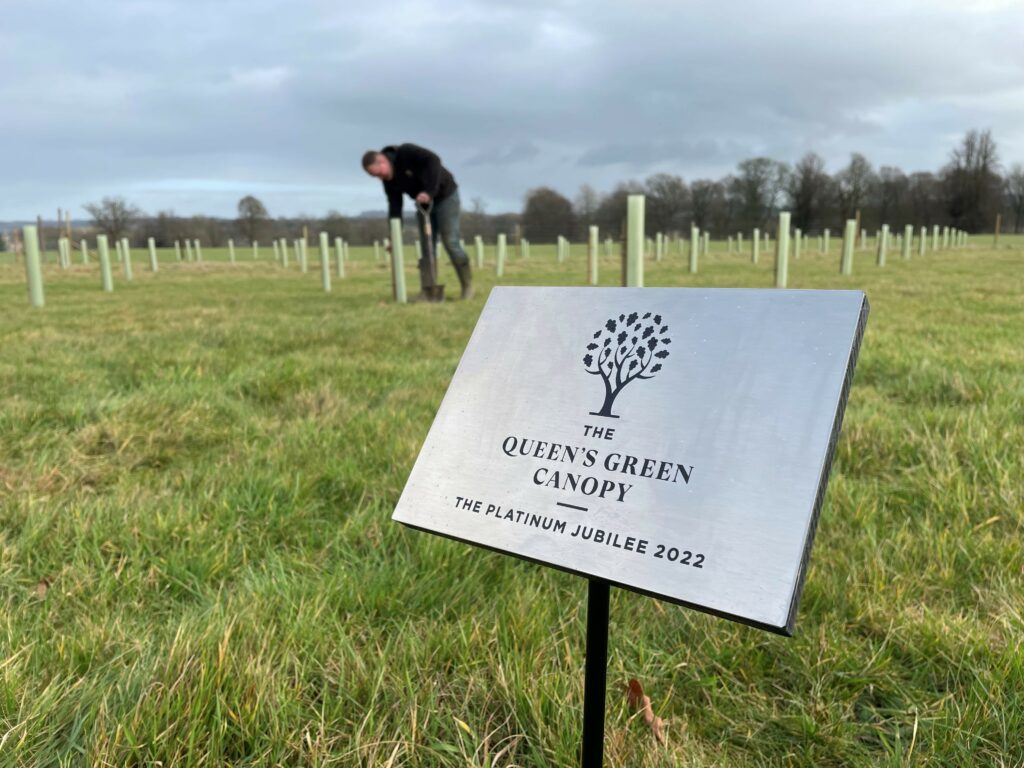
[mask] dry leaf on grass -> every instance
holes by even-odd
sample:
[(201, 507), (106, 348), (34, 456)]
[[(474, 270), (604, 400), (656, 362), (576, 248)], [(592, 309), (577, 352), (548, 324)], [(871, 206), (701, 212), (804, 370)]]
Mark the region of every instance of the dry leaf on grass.
[(36, 584), (35, 588), (35, 592), (38, 598), (44, 598), (48, 591), (49, 587), (49, 583), (46, 579), (42, 579)]
[(641, 711), (645, 721), (659, 743), (666, 744), (664, 729), (664, 720), (654, 714), (650, 698), (644, 694), (641, 684), (635, 679), (630, 679), (627, 688), (627, 701), (632, 711)]

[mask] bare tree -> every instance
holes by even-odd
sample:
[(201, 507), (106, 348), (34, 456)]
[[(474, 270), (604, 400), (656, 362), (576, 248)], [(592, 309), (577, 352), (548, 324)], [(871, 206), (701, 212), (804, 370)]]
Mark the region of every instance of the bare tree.
[(590, 184), (584, 183), (580, 188), (574, 201), (574, 209), (577, 216), (584, 221), (589, 222), (596, 210), (600, 202), (599, 195)]
[(225, 243), (226, 237), (222, 220), (202, 215), (194, 215), (188, 220), (186, 228), (191, 237), (200, 239), (205, 244), (214, 247), (219, 247)]
[(908, 194), (909, 183), (905, 174), (899, 168), (884, 166), (878, 171), (877, 204), (879, 224), (896, 224), (904, 220)]
[(680, 176), (664, 173), (658, 173), (647, 178), (644, 183), (645, 205), (645, 226), (652, 232), (682, 232), (686, 224), (690, 198), (690, 193), (684, 180)]
[(332, 244), (337, 236), (347, 241), (350, 240), (350, 228), (348, 219), (336, 210), (331, 209), (327, 214), (319, 223), (319, 231), (326, 231)]
[(998, 199), (1001, 181), (998, 175), (999, 162), (996, 145), (990, 131), (969, 130), (958, 146), (952, 150), (949, 163), (943, 170), (942, 175), (946, 198), (947, 213), (953, 225), (970, 231), (981, 231), (990, 219)]
[(843, 219), (855, 218), (857, 212), (866, 207), (875, 190), (877, 178), (870, 164), (862, 154), (853, 152), (849, 163), (845, 168), (838, 172), (834, 178), (836, 195), (840, 213)]
[(707, 179), (697, 179), (690, 185), (691, 221), (702, 230), (710, 230), (717, 224), (721, 226), (725, 225), (726, 194), (724, 185), (720, 182)]
[(827, 206), (829, 202), (830, 180), (825, 168), (825, 161), (816, 153), (808, 152), (796, 164), (787, 181), (786, 190), (792, 218), (792, 224), (806, 232), (824, 228)]
[(908, 192), (912, 217), (918, 225), (930, 226), (937, 222), (939, 215), (939, 200), (938, 183), (933, 173), (925, 172), (916, 172), (909, 177)]
[(1014, 216), (1014, 232), (1024, 232), (1024, 165), (1017, 163), (1011, 167), (1005, 181), (1005, 189), (1009, 204)]
[(488, 225), (493, 217), (486, 216), (486, 202), (480, 196), (472, 198), (470, 209), (461, 211), (460, 223), (463, 236), (468, 239), (478, 235), (487, 239), (491, 237), (493, 228)]
[(789, 173), (788, 167), (783, 163), (761, 157), (741, 161), (737, 167), (738, 173), (732, 179), (729, 191), (740, 228), (747, 229), (757, 227), (764, 228), (775, 212), (780, 193), (785, 186)]
[(100, 203), (88, 203), (83, 206), (92, 217), (96, 228), (107, 235), (112, 241), (116, 242), (126, 235), (134, 222), (142, 215), (141, 211), (120, 197), (104, 197)]
[[(604, 196), (595, 214), (595, 222), (600, 228), (602, 233), (615, 239), (621, 238), (623, 231), (627, 207), (627, 197), (632, 194), (642, 194), (646, 191), (639, 182), (631, 180), (626, 182), (620, 182), (612, 192)], [(651, 227), (648, 219), (648, 229)]]
[(240, 230), (250, 243), (257, 240), (268, 223), (269, 215), (267, 210), (263, 203), (251, 194), (242, 198), (238, 204), (238, 225)]
[(190, 228), (183, 219), (177, 216), (172, 209), (158, 212), (155, 218), (148, 223), (152, 230), (156, 246), (161, 247), (171, 247), (175, 240), (181, 240), (189, 236)]

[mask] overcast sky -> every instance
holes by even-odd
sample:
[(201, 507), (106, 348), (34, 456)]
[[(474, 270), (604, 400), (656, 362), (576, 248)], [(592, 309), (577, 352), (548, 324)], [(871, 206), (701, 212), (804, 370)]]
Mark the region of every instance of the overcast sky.
[(84, 203), (119, 194), (144, 209), (233, 216), (240, 196), (260, 196), (273, 216), (382, 209), (381, 185), (363, 174), (358, 161), (363, 150), (406, 140), (437, 150), (460, 184), (464, 206), (481, 197), (489, 212), (520, 210), (527, 189), (547, 184), (573, 197), (583, 182), (605, 192), (618, 181), (666, 170), (686, 178), (721, 177), (744, 158), (762, 154), (788, 162), (813, 149), (835, 170), (859, 150), (876, 166), (890, 164), (908, 171), (937, 169), (966, 129), (992, 128), (1004, 164), (1024, 160), (1024, 1), (889, 0), (885, 2), (617, 0), (613, 2), (449, 0), (445, 3), (328, 0), (0, 0), (0, 220), (54, 215), (58, 205), (85, 219)]

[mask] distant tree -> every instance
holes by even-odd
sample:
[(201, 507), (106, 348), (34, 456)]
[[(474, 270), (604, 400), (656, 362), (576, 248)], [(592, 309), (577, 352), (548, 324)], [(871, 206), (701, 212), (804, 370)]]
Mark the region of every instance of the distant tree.
[(348, 242), (351, 238), (350, 231), (349, 220), (336, 210), (331, 209), (327, 214), (320, 222), (317, 231), (317, 237), (319, 237), (319, 232), (323, 231), (327, 233), (329, 238), (329, 242), (333, 245), (334, 239), (340, 237)]
[[(594, 216), (594, 222), (599, 226), (602, 237), (606, 236), (615, 239), (621, 239), (627, 208), (627, 197), (632, 194), (643, 194), (646, 190), (641, 184), (635, 181), (619, 182), (612, 192), (603, 197)], [(648, 222), (646, 229), (651, 230), (652, 228)], [(647, 210), (645, 205), (645, 215)]]
[(549, 187), (541, 187), (530, 190), (527, 194), (522, 215), (522, 234), (532, 242), (554, 242), (558, 235), (570, 235), (575, 229), (572, 203), (564, 196)]
[(949, 162), (942, 172), (942, 176), (946, 202), (946, 211), (951, 224), (969, 231), (979, 231), (986, 227), (998, 201), (1001, 181), (998, 175), (999, 162), (996, 144), (990, 131), (969, 130), (965, 135), (960, 144), (952, 150)]
[(909, 182), (907, 177), (899, 168), (884, 166), (879, 169), (877, 192), (877, 210), (878, 224), (888, 224), (893, 227), (901, 223), (906, 223)]
[(699, 227), (702, 231), (714, 229), (716, 225), (724, 229), (723, 223), (729, 218), (725, 213), (726, 206), (726, 191), (724, 185), (720, 182), (707, 179), (694, 180), (690, 186), (690, 206), (692, 223)]
[(741, 161), (737, 167), (738, 174), (733, 177), (729, 193), (732, 198), (738, 225), (743, 229), (748, 230), (754, 227), (764, 228), (775, 212), (780, 193), (785, 186), (789, 172), (787, 165), (770, 159), (761, 157)]
[(664, 233), (681, 232), (687, 227), (690, 203), (691, 203), (690, 192), (685, 182), (680, 176), (666, 173), (659, 173), (646, 178), (643, 190), (646, 197), (645, 204), (645, 229), (652, 233), (660, 231)]
[(836, 174), (834, 178), (834, 187), (841, 217), (845, 220), (855, 218), (858, 212), (866, 208), (874, 193), (877, 182), (877, 177), (867, 159), (861, 153), (853, 153), (848, 165)]
[(265, 229), (269, 219), (269, 214), (263, 203), (252, 195), (247, 195), (238, 202), (238, 228), (250, 243), (258, 239)]
[(486, 214), (486, 203), (482, 197), (473, 197), (469, 210), (462, 210), (460, 218), (460, 229), (465, 239), (472, 239), (479, 235), (485, 239), (490, 239), (494, 229), (490, 225), (490, 218)]
[(1024, 232), (1024, 165), (1016, 163), (1011, 168), (1005, 179), (1005, 190), (1010, 209), (1014, 216), (1014, 232)]
[(301, 238), (305, 236), (311, 240), (316, 237), (317, 227), (319, 220), (311, 215), (304, 213), (300, 213), (289, 221), (291, 235), (292, 239)]
[(729, 174), (718, 181), (722, 195), (721, 207), (713, 224), (715, 232), (734, 232), (739, 226), (739, 221), (737, 199), (733, 192), (736, 186), (735, 176)]
[(227, 241), (222, 220), (202, 215), (195, 215), (190, 218), (185, 226), (186, 234), (194, 239), (199, 239), (201, 243), (213, 247), (220, 247)]
[(521, 232), (521, 218), (519, 214), (513, 213), (504, 213), (500, 214), (493, 214), (487, 217), (490, 223), (491, 230), (487, 236), (492, 241), (496, 240), (498, 234), (503, 233), (507, 235), (510, 242), (514, 242), (513, 237), (519, 226)]
[(908, 182), (908, 193), (910, 210), (913, 221), (917, 226), (931, 226), (941, 218), (938, 182), (934, 174), (927, 172), (918, 172), (910, 175)]
[(120, 197), (105, 197), (98, 203), (88, 203), (83, 206), (92, 217), (96, 228), (107, 235), (113, 243), (127, 235), (132, 225), (142, 214), (140, 210)]
[(175, 214), (173, 210), (159, 211), (156, 217), (151, 223), (152, 233), (157, 247), (171, 247), (176, 240), (180, 241), (188, 236), (187, 232), (188, 228), (183, 220)]
[(361, 245), (370, 245), (375, 240), (379, 241), (383, 239), (381, 231), (381, 218), (349, 217), (348, 222), (351, 243)]
[(587, 228), (594, 223), (594, 218), (600, 203), (600, 198), (596, 191), (588, 184), (583, 184), (580, 188), (574, 201), (574, 211), (575, 219), (579, 227), (579, 234), (582, 238), (587, 235)]
[(793, 226), (807, 232), (822, 230), (825, 225), (831, 185), (829, 176), (825, 170), (825, 161), (814, 152), (807, 152), (796, 164), (787, 180), (786, 191)]
[(303, 236), (303, 225), (308, 225), (307, 217), (300, 215), (300, 218), (279, 217), (273, 220), (272, 228), (275, 236), (286, 239), (290, 242)]

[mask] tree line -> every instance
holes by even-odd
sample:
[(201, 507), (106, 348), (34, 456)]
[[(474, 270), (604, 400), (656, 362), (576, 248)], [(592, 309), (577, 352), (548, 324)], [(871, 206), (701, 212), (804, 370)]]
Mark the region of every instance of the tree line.
[[(646, 195), (646, 231), (687, 234), (691, 224), (719, 236), (757, 228), (772, 232), (780, 210), (790, 210), (792, 225), (811, 235), (828, 228), (839, 234), (846, 219), (859, 217), (863, 227), (873, 231), (882, 224), (949, 225), (971, 232), (991, 231), (996, 215), (1002, 213), (1003, 231), (1024, 232), (1024, 166), (1016, 162), (1004, 174), (991, 131), (970, 130), (952, 150), (947, 163), (936, 172), (906, 173), (893, 165), (876, 168), (860, 153), (853, 153), (844, 167), (830, 174), (822, 158), (810, 151), (792, 165), (764, 157), (742, 159), (734, 172), (720, 179), (697, 179), (687, 183), (681, 176), (659, 172), (642, 181), (625, 181), (603, 194), (584, 184), (573, 200), (547, 185), (528, 191), (521, 213), (487, 214), (484, 202), (477, 197), (462, 214), (462, 234), (467, 240), (479, 235), (492, 242), (501, 232), (539, 242), (552, 242), (559, 235), (583, 240), (588, 226), (595, 223), (606, 237), (621, 238), (627, 195), (639, 193)], [(323, 232), (361, 246), (385, 238), (386, 223), (382, 217), (351, 217), (332, 210), (323, 217), (304, 216), (272, 218), (263, 202), (250, 195), (238, 201), (236, 219), (201, 216), (181, 217), (168, 210), (149, 216), (118, 196), (84, 206), (93, 218), (94, 229), (116, 239), (127, 237), (137, 247), (153, 236), (158, 247), (171, 247), (176, 240), (197, 239), (210, 247), (224, 246), (229, 238), (242, 245), (257, 241), (267, 243), (282, 237), (290, 240)], [(42, 234), (52, 243), (59, 233), (54, 226)]]
[(789, 210), (793, 227), (814, 235), (827, 228), (839, 234), (846, 219), (859, 218), (863, 227), (872, 231), (883, 224), (924, 226), (947, 225), (971, 232), (991, 231), (997, 214), (1002, 214), (1003, 231), (1024, 232), (1024, 166), (1016, 162), (1003, 175), (995, 142), (990, 131), (970, 130), (951, 152), (947, 163), (936, 172), (906, 173), (893, 165), (876, 168), (860, 153), (853, 153), (845, 166), (830, 175), (821, 156), (809, 151), (793, 165), (762, 157), (739, 161), (735, 172), (719, 179), (697, 179), (687, 184), (681, 176), (657, 172), (642, 182), (626, 181), (602, 196), (585, 184), (572, 201), (551, 187), (534, 188), (526, 196), (521, 222), (523, 236), (536, 241), (550, 241), (560, 234), (582, 238), (588, 225), (596, 224), (604, 235), (621, 238), (627, 195), (640, 193), (646, 195), (645, 227), (648, 232), (688, 233), (691, 224), (720, 236), (756, 228), (773, 232), (779, 210)]

